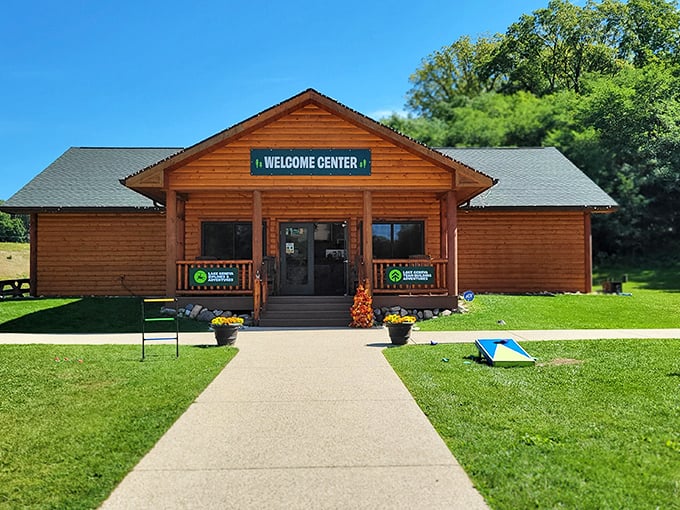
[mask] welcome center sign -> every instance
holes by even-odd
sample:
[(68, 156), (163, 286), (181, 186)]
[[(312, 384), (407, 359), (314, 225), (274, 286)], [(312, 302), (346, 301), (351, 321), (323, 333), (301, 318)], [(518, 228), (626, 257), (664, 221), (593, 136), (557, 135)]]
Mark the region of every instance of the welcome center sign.
[(251, 149), (250, 157), (251, 175), (308, 175), (331, 176), (335, 175), (348, 176), (366, 176), (371, 175), (371, 149)]

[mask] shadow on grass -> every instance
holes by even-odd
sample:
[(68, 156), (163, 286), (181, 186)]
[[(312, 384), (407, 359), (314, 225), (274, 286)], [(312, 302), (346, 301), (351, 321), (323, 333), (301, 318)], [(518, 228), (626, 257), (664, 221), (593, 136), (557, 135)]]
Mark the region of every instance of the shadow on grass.
[[(55, 306), (53, 299), (25, 299), (6, 302), (6, 305), (11, 305), (15, 308), (14, 317), (0, 324), (0, 333), (14, 333), (59, 334), (68, 333), (72, 334), (87, 333), (93, 334), (138, 333), (142, 332), (141, 315), (141, 306), (139, 298), (92, 297), (80, 299)], [(180, 319), (179, 328), (181, 332), (201, 332), (208, 331), (208, 325), (188, 319)]]
[(680, 263), (676, 262), (663, 266), (658, 266), (647, 269), (634, 269), (622, 267), (604, 268), (597, 271), (594, 282), (595, 284), (599, 285), (603, 279), (610, 278), (616, 280), (620, 279), (624, 274), (627, 275), (629, 280), (639, 283), (640, 288), (652, 290), (659, 290), (669, 292), (680, 292)]

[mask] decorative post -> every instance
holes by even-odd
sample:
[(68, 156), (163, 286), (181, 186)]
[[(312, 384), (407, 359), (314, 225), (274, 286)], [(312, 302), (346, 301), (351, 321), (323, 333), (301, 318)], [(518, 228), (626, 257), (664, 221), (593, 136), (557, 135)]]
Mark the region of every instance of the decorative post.
[(373, 262), (372, 239), (372, 192), (367, 190), (363, 192), (363, 223), (362, 227), (363, 233), (363, 261), (365, 265), (365, 278), (364, 287), (369, 296), (372, 296), (374, 284), (373, 279)]
[(177, 211), (177, 193), (169, 188), (166, 192), (166, 296), (173, 297), (176, 295), (177, 281)]
[(262, 300), (262, 288), (261, 284), (262, 278), (266, 278), (266, 275), (262, 275), (263, 249), (262, 226), (263, 221), (262, 212), (262, 193), (258, 190), (253, 191), (252, 208), (252, 248), (253, 270), (253, 309), (255, 323), (259, 323)]
[(452, 190), (447, 193), (446, 201), (447, 203), (447, 227), (446, 231), (447, 247), (447, 280), (448, 294), (453, 297), (457, 298), (458, 294), (458, 240), (457, 236), (458, 232), (457, 215), (457, 199), (456, 192)]
[(584, 212), (584, 241), (585, 245), (584, 249), (585, 263), (585, 269), (584, 292), (587, 293), (592, 293), (592, 243), (591, 220), (591, 215), (589, 211)]

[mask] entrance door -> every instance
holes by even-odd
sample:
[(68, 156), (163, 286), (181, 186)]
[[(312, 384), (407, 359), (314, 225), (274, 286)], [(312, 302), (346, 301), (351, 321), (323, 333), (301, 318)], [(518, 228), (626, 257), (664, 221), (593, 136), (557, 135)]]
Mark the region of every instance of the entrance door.
[(280, 242), (281, 264), (280, 291), (281, 295), (318, 295), (322, 296), (343, 295), (347, 294), (348, 266), (346, 247), (346, 223), (282, 223), (280, 227)]
[(281, 272), (280, 289), (282, 294), (295, 295), (314, 295), (314, 223), (283, 223), (280, 230), (281, 262)]

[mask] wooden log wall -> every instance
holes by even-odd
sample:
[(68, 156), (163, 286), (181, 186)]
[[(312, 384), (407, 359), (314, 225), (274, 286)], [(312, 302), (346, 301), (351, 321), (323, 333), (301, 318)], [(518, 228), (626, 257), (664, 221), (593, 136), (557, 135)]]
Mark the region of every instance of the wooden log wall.
[[(311, 188), (355, 189), (365, 187), (382, 187), (394, 189), (407, 186), (412, 190), (437, 188), (444, 191), (450, 188), (453, 174), (441, 168), (315, 105), (308, 105), (222, 146), (179, 168), (173, 169), (169, 176), (169, 185), (180, 191), (238, 188), (267, 190), (284, 189), (288, 186)], [(372, 174), (368, 176), (250, 176), (250, 148), (372, 148)]]
[(165, 226), (164, 215), (159, 213), (85, 214), (39, 214), (39, 230), (37, 236), (37, 295), (60, 296), (112, 295), (117, 296), (140, 295), (162, 295), (165, 288)]
[(459, 213), (459, 278), (461, 291), (470, 289), (476, 292), (529, 292), (548, 291), (585, 292), (586, 263), (584, 253), (584, 212), (509, 212), (461, 211)]

